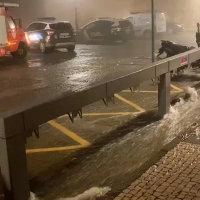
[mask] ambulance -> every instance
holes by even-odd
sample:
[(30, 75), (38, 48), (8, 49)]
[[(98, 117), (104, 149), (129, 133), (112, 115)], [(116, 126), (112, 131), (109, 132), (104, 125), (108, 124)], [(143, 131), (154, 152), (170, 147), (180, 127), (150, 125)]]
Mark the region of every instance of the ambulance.
[(9, 3), (1, 3), (0, 1), (0, 57), (8, 56), (11, 55), (16, 59), (24, 59), (26, 56), (28, 52), (28, 48), (24, 31), (21, 28), (19, 24), (18, 26), (17, 20), (14, 20), (12, 16), (8, 13), (10, 8), (15, 8), (19, 7), (19, 4)]

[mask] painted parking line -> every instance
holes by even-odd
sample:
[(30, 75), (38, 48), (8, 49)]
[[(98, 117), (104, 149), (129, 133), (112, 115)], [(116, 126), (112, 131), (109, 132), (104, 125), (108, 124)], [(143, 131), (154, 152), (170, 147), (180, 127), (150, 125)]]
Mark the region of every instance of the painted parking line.
[(27, 154), (38, 153), (53, 152), (64, 151), (71, 150), (75, 150), (88, 147), (88, 144), (87, 146), (83, 145), (76, 145), (72, 146), (60, 147), (44, 148), (32, 149), (27, 149), (26, 152)]
[(62, 133), (66, 135), (81, 145), (87, 146), (91, 144), (90, 143), (77, 135), (65, 127), (60, 124), (56, 123), (58, 122), (53, 121), (49, 121), (48, 124), (49, 124), (53, 127), (57, 129), (62, 132)]
[[(174, 89), (176, 91), (171, 91), (171, 93), (179, 93), (184, 91), (184, 90), (172, 84), (170, 84), (170, 87)], [(140, 91), (137, 90), (133, 92), (142, 93), (158, 93), (158, 91), (157, 90), (153, 90), (152, 92), (152, 90), (148, 91)], [(133, 91), (129, 90), (124, 90), (121, 92), (128, 92), (129, 93)]]
[[(133, 91), (136, 93), (153, 93), (157, 94), (159, 92), (157, 91)], [(132, 92), (131, 90), (123, 90), (123, 92), (129, 93), (133, 93)], [(180, 93), (180, 91), (171, 91), (171, 93)]]
[(172, 88), (177, 91), (179, 92), (183, 92), (184, 90), (172, 84), (170, 85), (171, 87)]
[(142, 113), (140, 112), (117, 112), (111, 113), (113, 112), (109, 113), (86, 113), (82, 115), (85, 116), (109, 116), (122, 115), (122, 116), (129, 115), (137, 115)]
[(70, 131), (70, 130), (54, 121), (49, 121), (48, 124), (50, 124), (50, 125), (58, 130), (78, 143), (78, 145), (68, 146), (61, 147), (43, 148), (31, 149), (27, 149), (26, 152), (27, 154), (38, 153), (53, 152), (64, 151), (71, 150), (75, 150), (88, 147), (89, 145), (90, 147), (90, 143), (74, 133), (75, 132)]
[(127, 104), (133, 107), (139, 111), (141, 112), (145, 112), (145, 110), (136, 104), (128, 100), (117, 94), (115, 94), (115, 97)]

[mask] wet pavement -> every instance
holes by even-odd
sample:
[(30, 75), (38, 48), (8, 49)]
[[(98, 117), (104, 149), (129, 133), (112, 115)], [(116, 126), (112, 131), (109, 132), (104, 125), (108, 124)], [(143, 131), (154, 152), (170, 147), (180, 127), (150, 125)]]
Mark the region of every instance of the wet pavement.
[[(154, 155), (166, 144), (177, 136), (174, 132), (179, 133), (180, 126), (171, 130), (166, 135), (167, 123), (171, 124), (171, 120), (164, 123), (164, 131), (154, 129), (159, 123), (154, 111), (157, 107), (157, 86), (153, 85), (150, 80), (140, 86), (140, 90), (132, 93), (128, 90), (123, 91), (115, 96), (115, 104), (110, 103), (106, 108), (102, 100), (83, 109), (83, 119), (76, 118), (74, 125), (66, 115), (41, 126), (40, 131), (42, 137), (38, 140), (34, 137), (28, 139), (27, 148), (28, 169), (30, 180), (31, 190), (39, 196), (49, 200), (59, 197), (74, 196), (94, 186), (108, 186), (112, 188), (110, 199), (114, 197), (126, 187), (132, 179), (131, 174), (150, 158)], [(29, 53), (27, 61), (15, 63), (12, 59), (0, 61), (1, 68), (0, 73), (1, 82), (0, 89), (0, 110), (4, 112), (7, 105), (13, 107), (34, 101), (38, 98), (48, 98), (48, 96), (57, 95), (61, 91), (86, 87), (94, 80), (102, 81), (102, 76), (107, 77), (117, 73), (120, 75), (124, 73), (130, 72), (136, 68), (140, 68), (151, 61), (151, 46), (149, 41), (138, 40), (127, 44), (121, 44), (102, 46), (104, 45), (77, 45), (76, 53), (72, 54), (62, 51), (57, 51), (49, 55), (42, 55), (34, 50)], [(174, 98), (180, 95), (186, 87), (199, 82), (196, 70), (175, 78), (172, 82), (171, 89), (171, 94)], [(193, 32), (183, 35), (171, 36), (172, 40), (184, 44), (196, 46)], [(153, 111), (140, 115), (143, 111)], [(187, 125), (184, 119), (181, 124)], [(155, 44), (159, 46), (159, 40)], [(187, 113), (184, 109), (183, 113)]]
[[(26, 61), (18, 62), (12, 59), (7, 59), (0, 62), (1, 70), (0, 77), (1, 81), (0, 90), (1, 91), (0, 98), (0, 113), (16, 109), (25, 109), (34, 105), (34, 102), (43, 102), (57, 97), (63, 93), (68, 93), (69, 95), (73, 92), (78, 90), (80, 91), (92, 86), (91, 84), (103, 82), (111, 78), (116, 78), (145, 67), (145, 65), (151, 62), (151, 42), (143, 40), (136, 40), (127, 44), (119, 43), (112, 45), (77, 45), (75, 53), (69, 53), (67, 50), (57, 51), (52, 54), (47, 55), (43, 55), (34, 50), (30, 52)], [(195, 45), (194, 33), (187, 33), (184, 35), (182, 34), (170, 37), (172, 40), (186, 44), (185, 40), (189, 41), (190, 45)], [(156, 43), (156, 47), (159, 47), (159, 42), (157, 39)], [(168, 38), (166, 36), (161, 39)]]

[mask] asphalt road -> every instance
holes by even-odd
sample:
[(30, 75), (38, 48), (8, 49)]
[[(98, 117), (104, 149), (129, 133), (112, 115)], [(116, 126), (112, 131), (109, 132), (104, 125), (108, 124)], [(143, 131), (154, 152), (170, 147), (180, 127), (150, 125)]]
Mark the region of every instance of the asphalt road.
[[(83, 109), (83, 119), (76, 118), (75, 123), (72, 123), (66, 115), (41, 126), (40, 129), (40, 139), (38, 140), (34, 137), (29, 139), (27, 145), (27, 156), (31, 190), (41, 197), (50, 200), (60, 197), (67, 197), (76, 195), (94, 186), (109, 186), (113, 189), (109, 198), (112, 198), (132, 181), (132, 176), (135, 170), (143, 164), (157, 152), (168, 142), (176, 136), (177, 129), (170, 126), (170, 131), (166, 132), (169, 128), (168, 122), (158, 122), (154, 111), (143, 114), (143, 112), (153, 110), (157, 107), (157, 86), (148, 81), (140, 86), (139, 90), (132, 93), (128, 90), (123, 91), (115, 96), (115, 105), (111, 102), (107, 108), (102, 101), (98, 102)], [(6, 73), (11, 71), (14, 77), (21, 69), (42, 70), (55, 69), (55, 77), (57, 65), (66, 65), (66, 70), (70, 69), (70, 80), (72, 84), (76, 77), (85, 78), (91, 69), (99, 73), (100, 68), (110, 67), (131, 69), (151, 62), (151, 41), (138, 40), (127, 44), (105, 45), (77, 45), (75, 54), (71, 54), (62, 50), (49, 55), (42, 55), (36, 51), (31, 51), (26, 61), (17, 63), (13, 59), (1, 60), (0, 76), (6, 76)], [(171, 90), (172, 97), (179, 96), (186, 87), (198, 83), (199, 79), (195, 72), (189, 71), (184, 75), (177, 77), (172, 81)], [(169, 39), (186, 45), (195, 46), (195, 33), (187, 33), (168, 37), (166, 36), (161, 39)], [(43, 81), (41, 78), (38, 83), (45, 83), (45, 87), (48, 87), (48, 82), (45, 82), (45, 76)], [(155, 129), (160, 123), (165, 125), (159, 129)], [(156, 48), (159, 48), (159, 39), (156, 42)], [(6, 89), (0, 93), (2, 94), (6, 93)], [(65, 81), (63, 77), (60, 84)]]

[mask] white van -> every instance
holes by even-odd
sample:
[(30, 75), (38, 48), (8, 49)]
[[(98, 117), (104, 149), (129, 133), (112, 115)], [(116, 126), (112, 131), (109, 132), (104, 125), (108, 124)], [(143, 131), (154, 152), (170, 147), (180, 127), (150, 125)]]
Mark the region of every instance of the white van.
[[(127, 19), (133, 24), (134, 28), (135, 36), (144, 36), (145, 38), (149, 38), (151, 37), (152, 29), (151, 20), (152, 22), (152, 17), (151, 12), (140, 12), (136, 13), (131, 13), (131, 16), (124, 18)], [(157, 12), (155, 16), (156, 33), (161, 33), (166, 32), (167, 27), (166, 29), (167, 24), (166, 21), (166, 17), (164, 13), (158, 12)]]

